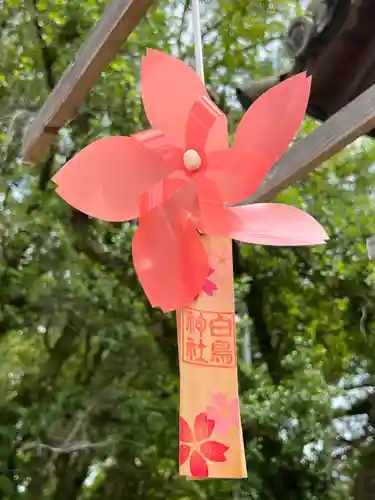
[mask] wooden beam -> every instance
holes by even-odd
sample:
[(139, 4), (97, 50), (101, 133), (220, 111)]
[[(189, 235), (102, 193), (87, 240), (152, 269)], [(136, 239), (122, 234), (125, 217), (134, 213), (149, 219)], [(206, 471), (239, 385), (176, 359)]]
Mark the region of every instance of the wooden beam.
[(317, 167), (359, 137), (375, 128), (375, 84), (330, 118), (318, 128), (305, 138), (292, 145), (281, 159), (273, 168), (256, 193), (240, 204), (255, 203), (269, 201), (290, 185), (304, 178)]
[(99, 78), (102, 72), (119, 51), (122, 45), (144, 16), (148, 8), (153, 4), (155, 0), (112, 0), (80, 49), (74, 63), (65, 71), (60, 80), (27, 130), (23, 141), (22, 154), (24, 161), (32, 163), (37, 162), (46, 154), (60, 128), (66, 124), (75, 114), (87, 94)]

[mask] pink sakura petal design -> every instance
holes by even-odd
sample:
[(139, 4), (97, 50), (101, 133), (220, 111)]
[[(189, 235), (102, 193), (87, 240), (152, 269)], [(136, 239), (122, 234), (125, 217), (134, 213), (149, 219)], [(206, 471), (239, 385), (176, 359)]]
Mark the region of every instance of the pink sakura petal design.
[(185, 444), (180, 444), (179, 457), (179, 462), (181, 466), (187, 461), (190, 455), (190, 452), (191, 450), (189, 446)]
[(216, 406), (209, 406), (206, 410), (207, 415), (215, 420), (215, 430), (218, 434), (223, 435), (227, 434), (228, 430), (233, 427), (237, 428), (240, 424), (239, 409), (239, 403), (238, 398), (234, 398), (229, 401), (225, 394), (220, 393), (215, 395), (214, 396), (214, 401)]
[(196, 416), (194, 425), (195, 437), (196, 441), (202, 441), (209, 438), (214, 430), (215, 422), (214, 420), (208, 418), (207, 413), (202, 413)]
[(218, 289), (217, 285), (210, 280), (207, 279), (203, 287), (203, 292), (208, 296), (212, 297)]
[(202, 455), (196, 451), (195, 450), (192, 454), (190, 461), (190, 469), (192, 477), (201, 477), (203, 478), (208, 477), (208, 467), (206, 461)]
[(228, 409), (228, 400), (226, 395), (222, 393), (217, 393), (219, 394), (215, 394), (213, 398), (216, 405), (219, 409), (223, 410)]
[(217, 254), (216, 257), (216, 261), (218, 265), (219, 266), (228, 267), (232, 265), (232, 255), (228, 252), (222, 252), (221, 254)]
[(188, 424), (185, 419), (180, 416), (180, 441), (184, 443), (190, 443), (194, 441), (194, 437), (192, 432)]
[(165, 312), (178, 309), (190, 302), (200, 293), (207, 278), (209, 267), (207, 252), (192, 223), (187, 212), (179, 209), (179, 199), (184, 200), (184, 190), (180, 190), (165, 202), (158, 205), (140, 217), (139, 226), (133, 238), (133, 260), (135, 269), (144, 290), (151, 304), (155, 307), (159, 307)]
[(236, 218), (233, 221), (233, 228), (228, 235), (234, 239), (247, 243), (278, 246), (294, 246), (315, 245), (324, 244), (328, 237), (327, 233), (321, 225), (310, 215), (295, 207), (276, 203), (270, 203), (266, 204), (257, 204), (231, 208), (227, 210)]
[[(141, 83), (142, 87), (142, 97), (147, 116), (153, 128), (160, 130), (167, 136), (173, 146), (186, 149), (186, 131), (190, 113), (196, 101), (202, 98), (211, 103), (207, 90), (195, 72), (186, 64), (177, 58), (156, 50), (148, 49), (147, 54), (142, 61)], [(218, 140), (223, 148), (222, 139), (227, 137), (226, 119), (223, 115), (215, 124), (206, 145), (208, 149), (217, 148)]]
[(218, 407), (214, 406), (209, 406), (206, 408), (206, 412), (209, 418), (215, 421), (215, 432), (216, 432), (220, 435), (226, 435), (229, 429), (228, 421), (222, 413), (222, 412)]
[(238, 398), (233, 398), (230, 403), (229, 406), (230, 414), (229, 412), (230, 423), (232, 427), (237, 428), (240, 426), (240, 419), (239, 402)]
[(200, 450), (203, 456), (207, 459), (213, 462), (225, 462), (227, 459), (224, 454), (229, 450), (229, 447), (220, 442), (214, 441), (207, 441), (200, 446)]
[[(203, 291), (206, 295), (211, 296), (215, 295), (214, 294), (218, 289), (217, 285), (214, 282), (207, 278), (205, 283), (203, 287)], [(210, 267), (208, 276), (210, 277), (215, 271), (215, 270), (211, 268)]]
[(273, 164), (280, 159), (297, 132), (304, 118), (309, 98), (311, 85), (311, 77), (307, 77), (305, 73), (301, 73), (284, 81), (266, 92), (256, 100), (246, 113), (237, 128), (233, 148), (245, 151), (249, 149), (267, 160), (267, 167), (264, 172), (264, 176)]
[(84, 148), (62, 167), (52, 179), (58, 185), (57, 192), (68, 204), (86, 214), (107, 221), (123, 221), (132, 219), (137, 217), (139, 213), (139, 200), (142, 194), (154, 184), (173, 172), (174, 168), (171, 164), (164, 162), (157, 156), (130, 137), (122, 137), (118, 136), (101, 139)]

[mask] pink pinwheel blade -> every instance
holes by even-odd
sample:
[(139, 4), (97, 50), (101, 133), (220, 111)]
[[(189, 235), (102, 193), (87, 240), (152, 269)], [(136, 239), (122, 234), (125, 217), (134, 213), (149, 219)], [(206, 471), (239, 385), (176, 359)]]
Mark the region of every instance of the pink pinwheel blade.
[(153, 128), (161, 130), (171, 141), (173, 146), (185, 148), (185, 133), (186, 125), (190, 111), (197, 100), (203, 96), (209, 99), (207, 91), (198, 76), (190, 67), (180, 60), (157, 50), (148, 49), (147, 54), (142, 61), (141, 81), (142, 85), (142, 97), (147, 116)]
[(162, 160), (172, 164), (177, 168), (182, 165), (183, 155), (184, 151), (182, 149), (172, 146), (164, 133), (156, 129), (149, 129), (133, 134), (131, 137), (141, 143), (146, 148), (150, 150)]
[(234, 216), (226, 209), (219, 192), (218, 186), (204, 175), (200, 176), (195, 183), (196, 191), (196, 197), (197, 199), (190, 203), (192, 214), (192, 219), (198, 229), (205, 234), (217, 234), (228, 233), (233, 227)]
[(269, 168), (269, 161), (263, 156), (255, 154), (250, 150), (230, 149), (212, 152), (207, 155), (208, 163), (207, 169), (204, 174), (208, 179), (215, 183), (221, 198), (224, 202), (231, 205), (239, 202), (254, 193), (259, 186)]
[[(288, 79), (274, 87), (258, 98), (245, 114), (238, 127), (235, 137), (233, 148), (245, 151), (249, 149), (265, 160), (263, 176), (267, 173), (274, 163), (280, 159), (297, 132), (304, 118), (309, 98), (311, 83), (311, 77), (307, 78), (304, 72)], [(250, 166), (244, 165), (245, 168)]]
[(139, 200), (142, 194), (155, 183), (173, 172), (173, 166), (163, 161), (151, 151), (145, 148), (137, 141), (128, 137), (117, 136), (101, 139), (88, 146), (78, 153), (54, 176), (53, 180), (58, 186), (57, 193), (70, 205), (88, 215), (107, 221), (123, 221), (132, 219), (137, 217), (139, 212)]
[(207, 253), (203, 244), (189, 218), (189, 213), (178, 209), (176, 199), (180, 196), (180, 192), (171, 198), (140, 217), (140, 224), (133, 238), (133, 258), (135, 269), (146, 294), (153, 307), (159, 307), (165, 312), (178, 309), (190, 302), (200, 293), (208, 275), (209, 267)]
[(228, 134), (227, 119), (224, 113), (209, 99), (205, 96), (203, 96), (194, 103), (189, 113), (186, 125), (186, 139), (185, 146), (187, 150), (191, 149), (199, 151), (200, 153), (223, 149), (228, 147)]
[[(226, 235), (242, 242), (256, 244), (278, 246), (294, 246), (315, 245), (324, 244), (328, 237), (327, 233), (321, 225), (310, 215), (294, 207), (282, 204), (274, 203), (268, 203), (264, 204), (257, 204), (238, 207), (234, 207), (227, 209), (233, 218), (232, 223), (232, 229)], [(228, 228), (224, 228), (224, 233), (227, 229)]]

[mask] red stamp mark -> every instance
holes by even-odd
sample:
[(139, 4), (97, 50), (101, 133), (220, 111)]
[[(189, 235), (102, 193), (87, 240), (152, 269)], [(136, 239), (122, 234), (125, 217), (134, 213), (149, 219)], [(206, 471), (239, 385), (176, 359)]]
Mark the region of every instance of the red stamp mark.
[(184, 308), (180, 313), (179, 322), (181, 345), (180, 343), (182, 362), (190, 364), (221, 368), (232, 368), (236, 367), (236, 341), (235, 318), (234, 313), (221, 313), (197, 310), (190, 308)]

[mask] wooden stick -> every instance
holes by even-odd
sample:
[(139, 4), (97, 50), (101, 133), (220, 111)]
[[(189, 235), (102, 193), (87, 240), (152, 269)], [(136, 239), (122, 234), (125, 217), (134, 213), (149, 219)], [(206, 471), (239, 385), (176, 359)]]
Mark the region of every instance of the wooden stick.
[(337, 153), (357, 138), (375, 128), (375, 84), (334, 115), (307, 137), (295, 143), (274, 167), (256, 193), (240, 204), (270, 201), (288, 186), (304, 178), (317, 167)]
[(367, 239), (366, 243), (368, 252), (369, 259), (374, 260), (375, 260), (375, 236), (371, 236), (371, 237)]
[(145, 15), (148, 8), (153, 4), (155, 0), (113, 0), (106, 8), (102, 16), (78, 52), (75, 62), (65, 71), (60, 80), (27, 130), (24, 139), (21, 153), (24, 161), (32, 163), (39, 161), (43, 155), (47, 153), (59, 130), (63, 126), (73, 117), (89, 91), (99, 78), (102, 72), (119, 51), (121, 46)]

